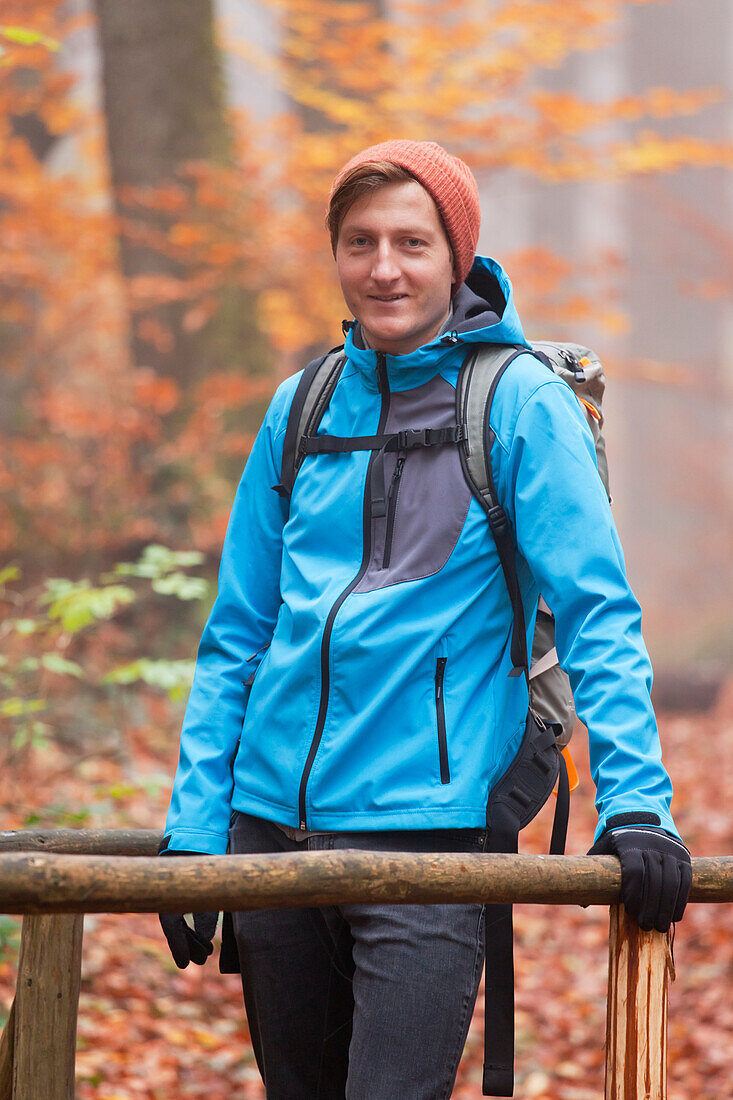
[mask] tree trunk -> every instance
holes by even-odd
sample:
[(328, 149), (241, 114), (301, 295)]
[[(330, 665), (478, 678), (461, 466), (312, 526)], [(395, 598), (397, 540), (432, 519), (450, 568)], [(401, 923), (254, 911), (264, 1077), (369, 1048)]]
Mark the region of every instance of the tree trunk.
[[(266, 343), (256, 327), (254, 293), (242, 281), (243, 261), (235, 253), (218, 260), (211, 242), (238, 243), (239, 210), (247, 204), (247, 173), (237, 170), (226, 112), (220, 55), (214, 38), (214, 0), (95, 0), (102, 57), (102, 79), (111, 179), (118, 222), (119, 259), (128, 294), (130, 356), (132, 363), (176, 383), (175, 403), (163, 418), (163, 441), (176, 443), (198, 409), (200, 382), (214, 374), (227, 371), (264, 372), (270, 367)], [(136, 471), (147, 482), (149, 498), (164, 540), (188, 542), (192, 516), (200, 523), (210, 507), (196, 471), (196, 456), (185, 451), (168, 461), (147, 440), (137, 440), (131, 456)], [(238, 479), (245, 456), (227, 458), (225, 452), (216, 457), (217, 468), (230, 480)]]
[[(191, 272), (181, 260), (166, 253), (165, 242), (175, 218), (190, 213), (194, 202), (193, 188), (186, 186), (184, 168), (192, 162), (225, 163), (230, 154), (230, 138), (226, 119), (220, 56), (215, 42), (213, 0), (95, 0), (102, 57), (102, 80), (110, 167), (116, 210), (120, 220), (119, 249), (122, 272), (127, 281), (143, 275), (185, 280)], [(222, 340), (222, 309), (200, 332), (187, 332), (183, 320), (187, 307), (178, 300), (145, 308), (130, 303), (130, 339), (134, 364), (152, 367), (157, 373), (175, 378), (184, 389), (213, 368), (221, 367), (232, 342)], [(144, 203), (145, 190), (170, 184), (181, 188), (186, 205), (182, 211), (161, 209), (160, 204)], [(242, 310), (234, 311), (240, 328)]]

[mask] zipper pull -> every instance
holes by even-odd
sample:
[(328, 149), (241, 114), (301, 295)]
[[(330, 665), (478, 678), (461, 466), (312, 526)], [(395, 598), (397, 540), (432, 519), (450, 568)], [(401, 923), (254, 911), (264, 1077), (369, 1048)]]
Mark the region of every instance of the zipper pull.
[(267, 641), (263, 646), (245, 659), (245, 663), (249, 663), (262, 653), (267, 649), (268, 649), (271, 643)]
[(573, 373), (576, 383), (584, 383), (587, 379), (582, 365), (575, 355), (567, 349), (561, 349), (561, 356), (566, 362)]
[(530, 705), (528, 709), (531, 713), (538, 727), (543, 731), (547, 730), (547, 725), (534, 708)]
[(390, 487), (388, 495), (388, 499), (391, 499), (401, 478), (405, 462), (405, 456), (399, 453), (391, 480)]

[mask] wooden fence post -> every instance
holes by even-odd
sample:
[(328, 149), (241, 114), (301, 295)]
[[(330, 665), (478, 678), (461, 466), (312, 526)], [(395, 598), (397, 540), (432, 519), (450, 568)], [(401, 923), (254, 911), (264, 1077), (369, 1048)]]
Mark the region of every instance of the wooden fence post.
[(12, 1100), (74, 1100), (76, 1031), (81, 972), (83, 915), (79, 914), (24, 915), (22, 932), (15, 1005)]
[(674, 977), (669, 933), (645, 932), (626, 913), (622, 904), (614, 904), (610, 910), (609, 969), (607, 1010), (605, 1100), (667, 1100), (667, 1028), (668, 976)]
[(12, 1100), (12, 1085), (13, 1063), (15, 1008), (15, 1002), (13, 1000), (7, 1020), (0, 1039), (0, 1100)]

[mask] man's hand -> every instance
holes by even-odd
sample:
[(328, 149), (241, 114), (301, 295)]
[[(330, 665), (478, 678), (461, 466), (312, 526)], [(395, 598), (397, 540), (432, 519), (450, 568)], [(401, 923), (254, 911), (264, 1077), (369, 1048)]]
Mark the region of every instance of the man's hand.
[[(191, 961), (202, 966), (213, 951), (213, 938), (219, 916), (218, 912), (193, 913), (193, 929), (185, 920), (183, 914), (159, 914), (160, 923), (167, 940), (174, 961), (179, 968), (185, 969)], [(190, 856), (202, 854), (197, 852), (178, 850), (171, 850), (160, 845), (159, 856)]]
[(160, 914), (159, 919), (173, 958), (178, 968), (186, 968), (191, 961), (201, 966), (213, 952), (213, 938), (219, 916), (218, 912), (193, 913), (193, 929), (187, 924), (182, 914)]
[(590, 850), (588, 855), (603, 854), (614, 854), (620, 859), (622, 876), (622, 900), (627, 912), (635, 918), (642, 930), (666, 932), (672, 923), (681, 920), (687, 902), (692, 880), (690, 852), (678, 839), (660, 827), (647, 824), (614, 825), (615, 818), (610, 818), (604, 832)]

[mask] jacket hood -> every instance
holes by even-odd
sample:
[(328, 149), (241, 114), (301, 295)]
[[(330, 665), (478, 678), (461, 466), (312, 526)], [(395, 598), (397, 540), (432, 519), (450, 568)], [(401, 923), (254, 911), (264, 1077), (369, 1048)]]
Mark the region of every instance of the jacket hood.
[[(385, 355), (390, 388), (395, 391), (406, 390), (423, 384), (440, 371), (448, 358), (455, 363), (457, 346), (475, 343), (491, 343), (530, 346), (524, 335), (514, 304), (511, 282), (499, 263), (491, 258), (477, 256), (466, 280), (453, 297), (451, 314), (442, 330), (428, 343), (405, 355)], [(376, 352), (364, 346), (360, 324), (356, 322), (349, 327), (344, 346), (349, 361), (358, 370), (369, 389), (377, 390)]]

